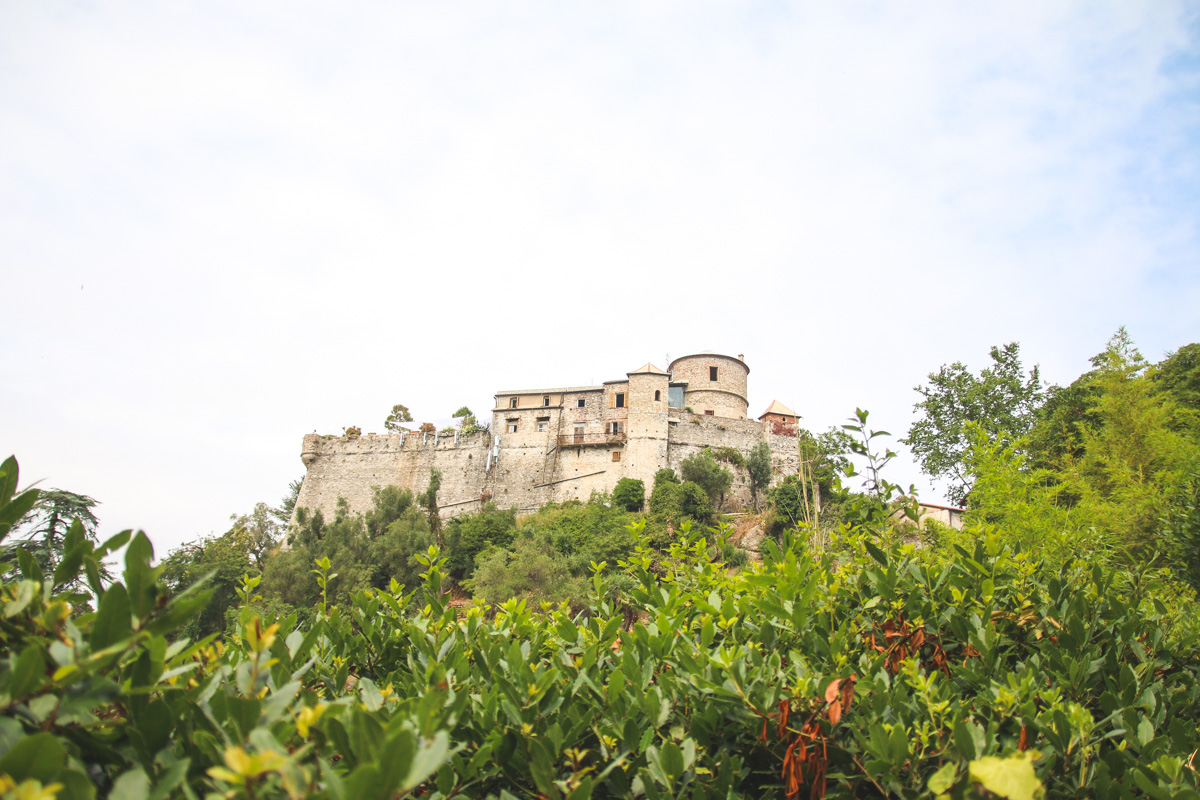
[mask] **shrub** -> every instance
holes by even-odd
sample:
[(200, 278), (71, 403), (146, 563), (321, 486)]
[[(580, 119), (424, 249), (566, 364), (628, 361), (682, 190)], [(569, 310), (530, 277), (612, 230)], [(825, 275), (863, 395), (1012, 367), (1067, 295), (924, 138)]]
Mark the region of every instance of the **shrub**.
[(617, 483), (612, 494), (612, 502), (619, 507), (631, 512), (641, 511), (645, 502), (645, 488), (642, 480), (628, 478), (620, 478)]
[(479, 598), (493, 602), (503, 602), (511, 598), (532, 600), (536, 602), (562, 602), (585, 596), (584, 584), (572, 575), (565, 556), (555, 551), (546, 541), (530, 536), (525, 536), (517, 541), (512, 552), (494, 548), (479, 554), (473, 577), (465, 585)]
[(447, 566), (448, 574), (460, 581), (470, 577), (475, 568), (475, 559), (478, 554), (489, 548), (507, 549), (513, 542), (516, 531), (516, 510), (499, 510), (489, 502), (481, 512), (454, 518), (447, 522), (445, 532), (448, 557)]
[(721, 558), (729, 567), (743, 567), (748, 563), (749, 557), (747, 551), (732, 543), (728, 542), (721, 543)]
[(718, 464), (709, 450), (703, 450), (684, 459), (680, 465), (680, 475), (685, 482), (691, 482), (700, 486), (714, 506), (719, 506), (732, 483), (733, 476), (731, 472)]
[(746, 464), (746, 460), (743, 454), (738, 449), (731, 447), (720, 447), (711, 449), (711, 454), (716, 461), (721, 462), (728, 463), (739, 469), (745, 468)]

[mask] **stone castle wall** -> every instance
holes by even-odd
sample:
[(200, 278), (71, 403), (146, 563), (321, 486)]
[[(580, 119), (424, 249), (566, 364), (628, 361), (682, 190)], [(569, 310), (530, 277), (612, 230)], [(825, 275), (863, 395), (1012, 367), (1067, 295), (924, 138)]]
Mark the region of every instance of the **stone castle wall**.
[(438, 496), (446, 511), (479, 510), (481, 493), (487, 488), (486, 472), (487, 458), (492, 443), (490, 435), (481, 433), (459, 439), (432, 434), (409, 433), (354, 437), (339, 437), (310, 434), (304, 437), (302, 455), (307, 469), (297, 501), (297, 508), (320, 510), (327, 520), (333, 518), (339, 498), (344, 498), (352, 512), (364, 512), (372, 508), (373, 488), (398, 484), (419, 494), (427, 489), (431, 470), (434, 466), (442, 472), (442, 481)]
[[(327, 520), (333, 518), (339, 498), (345, 498), (351, 512), (364, 513), (372, 507), (373, 487), (398, 484), (419, 494), (427, 488), (431, 468), (443, 472), (439, 503), (443, 518), (479, 510), (488, 499), (503, 508), (532, 509), (547, 503), (577, 499), (585, 501), (595, 492), (610, 492), (622, 476), (643, 479), (647, 493), (652, 489), (653, 473), (666, 466), (678, 471), (684, 459), (706, 448), (734, 448), (746, 457), (756, 444), (767, 440), (773, 455), (773, 482), (797, 469), (795, 438), (775, 435), (761, 422), (699, 415), (674, 409), (656, 416), (662, 420), (662, 435), (647, 423), (642, 435), (630, 437), (626, 445), (557, 447), (558, 417), (569, 424), (572, 408), (521, 409), (518, 434), (478, 434), (462, 438), (416, 433), (353, 437), (305, 435), (301, 455), (308, 468), (296, 506), (321, 511)], [(751, 502), (746, 470), (733, 469), (735, 480), (726, 501), (743, 506)], [(550, 416), (555, 424), (544, 432), (536, 432), (536, 416)]]

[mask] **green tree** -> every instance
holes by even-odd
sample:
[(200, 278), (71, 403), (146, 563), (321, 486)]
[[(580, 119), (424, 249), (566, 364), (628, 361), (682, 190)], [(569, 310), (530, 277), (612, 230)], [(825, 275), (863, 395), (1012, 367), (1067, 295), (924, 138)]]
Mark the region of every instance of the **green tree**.
[(680, 483), (674, 470), (669, 468), (659, 469), (655, 474), (654, 482), (649, 501), (649, 510), (652, 515), (661, 519), (665, 516), (671, 507), (678, 508), (677, 493), (674, 487), (678, 487)]
[(1113, 533), (1121, 544), (1145, 556), (1153, 550), (1162, 519), (1175, 496), (1186, 487), (1193, 471), (1200, 465), (1200, 444), (1188, 426), (1179, 424), (1180, 418), (1189, 416), (1171, 393), (1158, 391), (1150, 368), (1123, 327), (1111, 338), (1105, 351), (1094, 359), (1097, 366), (1090, 384), (1094, 389), (1084, 422), (1079, 427), (1080, 454), (1067, 454), (1060, 463), (1059, 478), (1083, 508), (1092, 514), (1098, 526)]
[(413, 418), (408, 408), (402, 404), (398, 404), (393, 407), (384, 424), (387, 431), (395, 433), (406, 430), (401, 423), (412, 422)]
[(452, 416), (457, 419), (461, 419), (459, 430), (462, 435), (469, 435), (481, 429), (477, 419), (471, 410), (466, 406), (461, 406)]
[(703, 489), (712, 505), (719, 506), (732, 483), (733, 476), (730, 470), (718, 464), (709, 451), (705, 449), (686, 458), (680, 463), (680, 474), (684, 482), (693, 482)]
[(293, 515), (303, 481), (303, 476), (289, 483), (288, 491), (282, 500), (279, 506), (271, 509), (272, 514), (281, 528), (289, 524)]
[(498, 509), (489, 502), (480, 513), (455, 517), (447, 522), (445, 536), (448, 555), (447, 568), (448, 574), (460, 581), (469, 578), (475, 570), (477, 555), (490, 548), (506, 549), (511, 546), (516, 533), (515, 511)]
[(627, 511), (634, 512), (641, 511), (645, 501), (645, 489), (643, 480), (628, 478), (620, 478), (614, 488), (612, 495), (612, 501), (614, 505)]
[[(677, 526), (687, 519), (707, 525), (712, 523), (714, 514), (713, 505), (708, 494), (703, 487), (693, 481), (680, 482), (672, 469), (663, 469), (656, 472), (654, 485), (649, 502), (650, 517), (657, 523), (672, 526)], [(658, 544), (665, 544), (665, 541), (659, 541)]]
[(1021, 364), (1019, 343), (1013, 342), (1001, 347), (991, 347), (990, 354), (992, 364), (975, 376), (960, 362), (942, 366), (938, 372), (928, 374), (928, 384), (914, 388), (923, 398), (913, 407), (921, 416), (910, 428), (905, 440), (923, 471), (933, 478), (948, 481), (947, 495), (953, 503), (962, 503), (970, 490), (973, 479), (966, 462), (966, 453), (969, 445), (966, 426), (970, 421), (982, 425), (989, 435), (1001, 442), (1009, 442), (1029, 432), (1044, 395), (1038, 367), (1034, 366), (1027, 374)]
[(244, 576), (258, 574), (258, 568), (250, 556), (249, 535), (246, 528), (236, 524), (228, 532), (217, 536), (199, 538), (171, 550), (162, 561), (162, 580), (168, 588), (170, 596), (176, 596), (202, 579), (206, 579), (205, 587), (213, 593), (211, 599), (185, 627), (183, 634), (195, 640), (226, 629), (228, 611), (238, 606), (237, 590)]
[(771, 480), (772, 456), (770, 446), (765, 442), (759, 442), (751, 450), (746, 462), (746, 466), (749, 477), (749, 485), (753, 502), (757, 505), (758, 495), (769, 487)]
[(1163, 390), (1172, 394), (1178, 403), (1196, 413), (1200, 413), (1200, 343), (1192, 343), (1179, 348), (1157, 364), (1151, 374), (1157, 385)]

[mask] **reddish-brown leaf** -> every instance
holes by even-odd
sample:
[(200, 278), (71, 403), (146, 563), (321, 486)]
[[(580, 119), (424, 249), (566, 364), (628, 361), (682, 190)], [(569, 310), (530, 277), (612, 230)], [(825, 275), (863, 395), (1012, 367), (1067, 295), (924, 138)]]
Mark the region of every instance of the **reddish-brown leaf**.
[(1021, 726), (1018, 747), (1018, 751), (1024, 751), (1028, 749), (1028, 743), (1027, 730), (1025, 726)]
[(826, 761), (817, 761), (813, 763), (812, 786), (810, 796), (811, 800), (819, 800), (825, 796), (826, 790)]
[(801, 748), (802, 753), (804, 748), (802, 737), (797, 737), (785, 754), (781, 776), (785, 783), (787, 797), (792, 798), (798, 796), (800, 789), (800, 785), (803, 781), (803, 771), (802, 764), (804, 760), (803, 755), (798, 756), (796, 752), (797, 745)]
[(842, 710), (842, 704), (839, 698), (829, 705), (828, 710), (828, 718), (831, 725), (836, 725), (841, 718)]
[(779, 702), (779, 716), (777, 732), (777, 738), (782, 739), (786, 737), (787, 733), (787, 728), (790, 712), (790, 700), (784, 700)]
[(837, 698), (841, 681), (840, 679), (836, 679), (827, 686), (825, 693), (825, 703), (832, 703), (836, 697)]
[(854, 694), (854, 690), (857, 680), (857, 674), (852, 674), (849, 678), (844, 681), (841, 690), (841, 696), (840, 698), (843, 711), (848, 711), (850, 707)]

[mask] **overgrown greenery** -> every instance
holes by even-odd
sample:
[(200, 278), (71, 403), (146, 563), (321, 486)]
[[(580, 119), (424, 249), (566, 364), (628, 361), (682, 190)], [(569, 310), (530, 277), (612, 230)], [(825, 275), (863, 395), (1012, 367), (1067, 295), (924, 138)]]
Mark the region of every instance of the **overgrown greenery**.
[(1146, 361), (1123, 328), (1091, 362), (1092, 369), (1067, 387), (1050, 387), (1047, 402), (1027, 413), (1021, 429), (998, 435), (994, 427), (965, 421), (956, 440), (963, 442), (958, 471), (969, 490), (967, 524), (1052, 551), (1090, 553), (1095, 558), (1131, 566), (1151, 562), (1167, 566), (1200, 587), (1200, 549), (1195, 546), (1196, 529), (1191, 515), (1200, 467), (1200, 406), (1197, 402), (1196, 344), (1185, 346), (1156, 365)]
[[(1196, 797), (1200, 783), (1190, 759), (1200, 744), (1200, 632), (1191, 597), (1154, 569), (1114, 570), (1068, 557), (1056, 565), (995, 535), (929, 552), (912, 548), (888, 526), (888, 491), (856, 509), (829, 546), (817, 552), (793, 534), (766, 550), (762, 565), (733, 572), (712, 556), (721, 549), (687, 523), (664, 551), (651, 547), (641, 518), (629, 526), (634, 548), (613, 573), (597, 562), (578, 611), (564, 605), (536, 608), (521, 600), (460, 608), (447, 604), (445, 558), (435, 546), (418, 557), (422, 580), (416, 590), (360, 588), (342, 602), (331, 594), (334, 566), (323, 557), (313, 567), (320, 594), (309, 621), (261, 618), (254, 578), (239, 586), (238, 634), (192, 642), (177, 634), (212, 598), (204, 587), (170, 596), (145, 535), (124, 533), (96, 549), (74, 525), (57, 584), (75, 569), (92, 575), (101, 555), (129, 541), (120, 581), (89, 582), (98, 610), (74, 613), (72, 597), (54, 594), (33, 558), (22, 558), (20, 580), (2, 584), (4, 661), (0, 663), (0, 790), (25, 797), (534, 797), (559, 798), (840, 797)], [(16, 494), (16, 464), (0, 467), (0, 526), (11, 524), (33, 503)]]
[[(971, 486), (965, 529), (909, 527), (913, 504), (882, 472), (891, 455), (861, 410), (821, 458), (813, 436), (798, 438), (803, 471), (770, 489), (771, 516), (791, 520), (753, 563), (731, 542), (703, 485), (663, 469), (655, 477), (646, 513), (629, 510), (634, 494), (547, 506), (528, 516), (492, 507), (447, 521), (437, 540), (437, 485), (422, 499), (396, 487), (377, 488), (370, 512), (353, 515), (342, 502), (331, 521), (301, 508), (278, 550), (288, 503), (234, 518), (229, 532), (188, 544), (157, 564), (146, 535), (127, 531), (99, 544), (80, 520), (70, 522), (45, 566), (33, 553), (39, 539), (12, 537), (38, 518), (38, 490), (19, 491), (16, 459), (0, 464), (0, 540), (16, 561), (0, 588), (0, 797), (452, 798), (962, 798), (1200, 798), (1200, 618), (1194, 586), (1200, 566), (1200, 473), (1192, 353), (1183, 347), (1160, 365), (1148, 365), (1121, 333), (1097, 359), (1071, 404), (1039, 409), (1032, 430), (998, 436), (985, 425), (964, 421), (962, 466)], [(863, 463), (861, 476), (845, 464), (832, 471), (864, 484), (852, 493), (822, 471), (844, 458), (847, 433)], [(106, 578), (103, 563), (124, 546), (124, 570)], [(1070, 423), (1057, 438), (1037, 435), (1051, 419)], [(711, 476), (710, 455), (690, 477)]]

